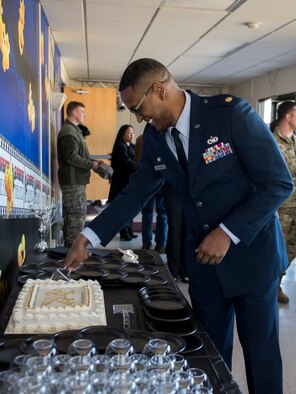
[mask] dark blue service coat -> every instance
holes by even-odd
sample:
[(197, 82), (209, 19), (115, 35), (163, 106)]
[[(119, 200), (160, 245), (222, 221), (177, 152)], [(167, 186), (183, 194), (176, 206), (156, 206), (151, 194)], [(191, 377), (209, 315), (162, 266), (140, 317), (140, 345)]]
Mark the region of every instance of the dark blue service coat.
[[(167, 145), (164, 133), (157, 132), (154, 127), (148, 124), (145, 129), (143, 150), (140, 162), (128, 185), (118, 197), (88, 226), (96, 232), (104, 246), (115, 236), (117, 232), (137, 214), (165, 180), (178, 192), (183, 202), (185, 213), (189, 227), (187, 245), (190, 252), (189, 272), (195, 276), (189, 279), (200, 287), (207, 287), (211, 285), (211, 275), (215, 269), (225, 297), (231, 297), (253, 289), (259, 284), (269, 283), (279, 277), (288, 264), (282, 233), (276, 211), (293, 190), (292, 179), (281, 153), (272, 135), (260, 117), (245, 100), (229, 95), (221, 95), (213, 97), (201, 97), (189, 91), (191, 98), (190, 134), (189, 140), (188, 178)], [(231, 243), (231, 247), (220, 265), (211, 266), (198, 264), (195, 260), (195, 249), (206, 235), (221, 223), (242, 241), (238, 244)]]

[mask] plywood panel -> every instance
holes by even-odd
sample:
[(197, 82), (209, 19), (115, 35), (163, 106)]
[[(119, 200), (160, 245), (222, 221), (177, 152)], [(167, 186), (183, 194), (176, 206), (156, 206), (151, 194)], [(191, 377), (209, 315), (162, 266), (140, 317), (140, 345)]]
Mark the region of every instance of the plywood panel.
[[(116, 88), (104, 88), (75, 86), (75, 88), (65, 86), (64, 91), (67, 96), (67, 99), (64, 106), (64, 117), (66, 117), (65, 109), (69, 101), (80, 101), (85, 105), (86, 111), (85, 125), (89, 128), (91, 135), (87, 137), (87, 144), (91, 155), (110, 155), (117, 132), (116, 127)], [(109, 191), (109, 182), (101, 178), (92, 171), (90, 184), (87, 187), (87, 199), (90, 200), (107, 199)], [(89, 91), (87, 94), (81, 94), (75, 93), (75, 90)], [(110, 165), (110, 160), (103, 160)]]

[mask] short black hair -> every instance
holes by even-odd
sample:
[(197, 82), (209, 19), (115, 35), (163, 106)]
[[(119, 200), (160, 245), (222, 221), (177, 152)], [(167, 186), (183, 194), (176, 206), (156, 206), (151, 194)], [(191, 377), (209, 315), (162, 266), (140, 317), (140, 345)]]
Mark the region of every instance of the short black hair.
[(72, 101), (70, 102), (69, 102), (67, 106), (66, 113), (68, 117), (72, 115), (73, 110), (77, 108), (77, 107), (81, 107), (85, 108), (85, 106), (82, 102)]
[(272, 121), (271, 122), (269, 126), (270, 129), (272, 133), (273, 133), (276, 127), (278, 127), (279, 123), (279, 119), (277, 118)]
[(296, 108), (296, 102), (290, 101), (284, 101), (278, 106), (277, 113), (277, 118), (280, 120), (284, 118), (286, 114), (290, 112)]
[(151, 78), (157, 75), (162, 79), (170, 75), (171, 75), (165, 66), (161, 63), (154, 59), (148, 58), (141, 58), (131, 63), (125, 70), (121, 78), (119, 86), (119, 90), (120, 92), (124, 90), (129, 86), (134, 87), (136, 86), (143, 80)]

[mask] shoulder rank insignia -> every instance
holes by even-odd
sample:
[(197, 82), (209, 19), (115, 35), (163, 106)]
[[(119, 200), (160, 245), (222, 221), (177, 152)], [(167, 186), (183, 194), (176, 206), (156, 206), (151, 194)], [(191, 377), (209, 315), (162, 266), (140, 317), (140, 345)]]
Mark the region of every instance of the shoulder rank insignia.
[(225, 102), (229, 102), (233, 101), (233, 98), (230, 96), (229, 96), (225, 98)]

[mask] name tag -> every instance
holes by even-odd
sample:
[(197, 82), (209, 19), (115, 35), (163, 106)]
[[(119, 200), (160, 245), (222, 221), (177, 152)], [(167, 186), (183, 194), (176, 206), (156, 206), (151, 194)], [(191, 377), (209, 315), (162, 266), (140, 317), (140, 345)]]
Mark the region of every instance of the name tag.
[(163, 165), (158, 165), (154, 166), (155, 171), (165, 170), (166, 169), (166, 165), (162, 164)]

